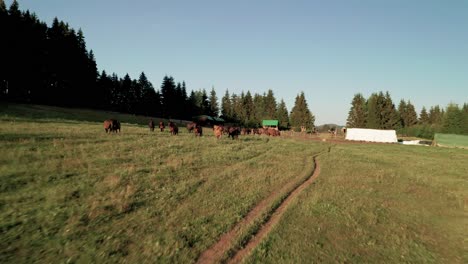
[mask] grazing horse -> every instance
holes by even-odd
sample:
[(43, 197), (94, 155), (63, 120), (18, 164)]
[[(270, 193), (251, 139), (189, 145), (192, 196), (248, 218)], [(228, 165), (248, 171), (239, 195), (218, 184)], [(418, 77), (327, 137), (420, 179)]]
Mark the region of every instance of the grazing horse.
[(190, 122), (192, 123), (187, 124), (187, 129), (190, 134), (193, 130), (194, 130), (197, 125), (198, 124), (194, 122)]
[(104, 123), (104, 128), (106, 133), (110, 133), (112, 130), (112, 122), (109, 118), (108, 120), (105, 120)]
[(223, 129), (224, 130), (223, 126), (214, 125), (213, 128), (214, 134), (217, 139), (220, 139), (223, 133)]
[(240, 128), (236, 127), (230, 127), (229, 130), (229, 137), (231, 137), (234, 141), (234, 139), (238, 139), (238, 137), (240, 134)]
[(278, 130), (274, 128), (268, 128), (268, 134), (271, 136), (280, 136), (280, 134), (279, 130)]
[(120, 122), (118, 120), (112, 119), (108, 119), (104, 121), (104, 128), (106, 133), (107, 133), (116, 132), (114, 133), (120, 132)]
[(118, 120), (112, 119), (111, 118), (112, 122), (112, 131), (116, 133), (120, 133), (121, 127), (120, 122)]
[(202, 126), (198, 124), (197, 123), (194, 129), (194, 132), (195, 136), (200, 136), (201, 138), (203, 131)]
[(249, 128), (242, 128), (241, 131), (241, 135), (247, 135), (251, 134), (251, 129)]
[(150, 119), (149, 123), (148, 124), (150, 131), (153, 132), (155, 128), (155, 124), (153, 120), (154, 119)]
[(159, 125), (160, 131), (163, 132), (165, 128), (165, 126), (163, 122), (161, 121), (160, 120)]
[(178, 128), (176, 124), (170, 121), (168, 124), (168, 125), (170, 132), (171, 135), (177, 135), (178, 133)]

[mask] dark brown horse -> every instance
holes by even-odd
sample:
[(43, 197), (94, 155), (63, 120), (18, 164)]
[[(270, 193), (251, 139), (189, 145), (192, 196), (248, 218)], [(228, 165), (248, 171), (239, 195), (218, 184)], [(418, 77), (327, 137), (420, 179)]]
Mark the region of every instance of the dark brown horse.
[(231, 137), (234, 141), (234, 139), (238, 139), (238, 135), (239, 136), (241, 132), (239, 127), (230, 127), (229, 130), (229, 137)]
[(194, 132), (195, 136), (200, 136), (201, 138), (203, 131), (202, 126), (198, 124), (197, 123), (194, 129)]
[(168, 125), (170, 132), (171, 135), (177, 135), (178, 133), (178, 126), (173, 122), (169, 121)]
[(153, 120), (154, 119), (150, 119), (149, 123), (148, 124), (150, 131), (153, 132), (155, 128), (155, 124)]

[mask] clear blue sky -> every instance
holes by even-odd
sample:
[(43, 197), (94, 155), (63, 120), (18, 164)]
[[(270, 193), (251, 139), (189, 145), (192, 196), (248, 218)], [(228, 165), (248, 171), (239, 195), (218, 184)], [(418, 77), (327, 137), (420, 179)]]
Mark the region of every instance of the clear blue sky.
[[(55, 16), (69, 23), (71, 27), (83, 29), (88, 49), (94, 50), (99, 69), (122, 76), (127, 73), (135, 79), (143, 70), (155, 87), (159, 88), (164, 75), (172, 75), (176, 81), (186, 81), (189, 90), (204, 88), (209, 90), (214, 86), (219, 98), (227, 91), (238, 93), (248, 91), (262, 93), (272, 88), (277, 99), (284, 99), (290, 112), (297, 94), (304, 90), (309, 107), (316, 117), (316, 124), (330, 123), (345, 124), (353, 94), (360, 92), (367, 98), (372, 92), (389, 91), (396, 106), (402, 98), (411, 100), (418, 112), (422, 106), (445, 105), (451, 102), (462, 104), (468, 101), (468, 0), (387, 0), (267, 1), (173, 0), (169, 1), (87, 0), (74, 1), (52, 0), (19, 0), (20, 9), (35, 12), (40, 19), (50, 24)], [(7, 7), (13, 1), (6, 0)]]

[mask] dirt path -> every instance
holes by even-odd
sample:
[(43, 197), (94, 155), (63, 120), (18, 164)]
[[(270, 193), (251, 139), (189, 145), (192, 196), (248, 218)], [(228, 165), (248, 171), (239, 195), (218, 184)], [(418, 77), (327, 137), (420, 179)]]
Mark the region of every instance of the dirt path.
[[(216, 263), (220, 262), (228, 251), (232, 249), (237, 235), (242, 227), (252, 224), (257, 219), (258, 219), (273, 202), (280, 195), (281, 191), (278, 191), (271, 194), (265, 199), (258, 204), (238, 223), (231, 230), (220, 237), (219, 241), (202, 253), (196, 263)], [(291, 192), (289, 194), (282, 202), (278, 208), (273, 212), (271, 216), (260, 228), (253, 238), (248, 242), (244, 248), (235, 253), (234, 257), (227, 262), (232, 263), (238, 263), (254, 249), (271, 230), (275, 224), (277, 224), (287, 207), (298, 194), (315, 180), (320, 172), (320, 168), (316, 158), (320, 154), (318, 154), (313, 157), (314, 165), (314, 170), (311, 176), (308, 178)]]

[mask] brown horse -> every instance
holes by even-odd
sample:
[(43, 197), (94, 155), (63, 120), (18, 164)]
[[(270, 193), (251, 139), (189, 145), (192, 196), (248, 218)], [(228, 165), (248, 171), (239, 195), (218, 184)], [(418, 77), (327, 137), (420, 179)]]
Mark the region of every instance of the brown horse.
[(239, 136), (241, 132), (239, 127), (230, 127), (229, 130), (229, 137), (231, 137), (234, 141), (234, 139), (238, 139), (238, 135)]
[(189, 133), (190, 133), (194, 130), (197, 125), (197, 123), (193, 122), (190, 123), (186, 125), (188, 126), (186, 126)]
[(194, 132), (195, 136), (199, 136), (201, 137), (203, 133), (203, 130), (201, 125), (196, 124), (195, 129), (194, 127)]
[(178, 133), (178, 126), (173, 122), (169, 121), (168, 125), (170, 132), (171, 135), (177, 135)]
[(116, 132), (114, 133), (120, 132), (120, 122), (118, 120), (114, 119), (108, 119), (104, 121), (104, 128), (106, 133), (107, 133)]
[(159, 125), (160, 131), (163, 132), (165, 128), (165, 126), (163, 122), (161, 121), (160, 120)]
[(213, 128), (214, 134), (217, 139), (220, 139), (223, 133), (223, 129), (224, 130), (223, 126), (214, 125)]
[(109, 118), (108, 120), (105, 120), (104, 123), (104, 128), (106, 133), (110, 133), (112, 130), (112, 122)]

